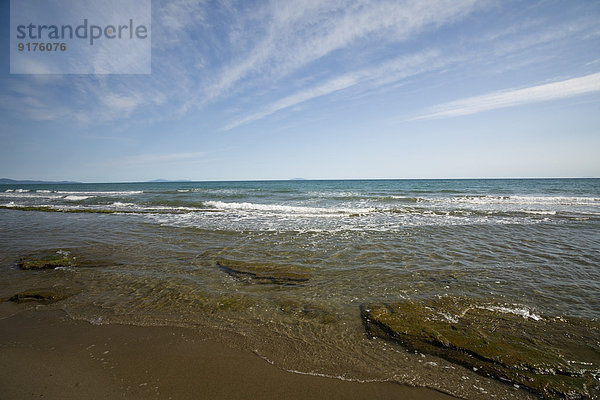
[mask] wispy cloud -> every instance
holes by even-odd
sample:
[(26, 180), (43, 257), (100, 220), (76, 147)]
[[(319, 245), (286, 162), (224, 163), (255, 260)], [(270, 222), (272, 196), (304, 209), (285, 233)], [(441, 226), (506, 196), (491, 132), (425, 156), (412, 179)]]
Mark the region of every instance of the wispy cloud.
[(272, 3), (272, 8), (266, 11), (265, 31), (250, 48), (219, 73), (216, 80), (203, 89), (204, 102), (211, 101), (229, 93), (231, 89), (246, 78), (258, 74), (273, 79), (285, 76), (331, 54), (368, 41), (381, 43), (391, 43), (404, 41), (428, 28), (434, 29), (455, 21), (482, 7), (488, 1), (462, 0), (433, 0), (425, 2), (420, 0), (394, 1), (372, 2), (325, 2), (313, 1), (285, 3), (277, 2)]
[[(0, 77), (0, 108), (25, 119), (73, 121), (86, 125), (116, 121), (147, 122), (187, 117), (200, 118), (207, 112), (215, 125), (231, 129), (324, 96), (343, 93), (345, 102), (358, 94), (373, 96), (386, 91), (395, 90), (405, 82), (405, 78), (431, 71), (439, 71), (432, 81), (423, 80), (421, 86), (436, 85), (441, 79), (442, 69), (459, 71), (454, 76), (480, 73), (491, 75), (527, 67), (561, 54), (556, 48), (564, 48), (597, 30), (594, 15), (569, 18), (557, 24), (550, 23), (542, 12), (536, 12), (534, 17), (482, 26), (476, 24), (472, 31), (455, 24), (471, 26), (475, 15), (485, 17), (490, 4), (503, 8), (499, 0), (343, 0), (332, 2), (317, 0), (243, 2), (194, 0), (154, 0), (153, 5), (152, 48), (152, 74), (145, 76), (59, 76), (41, 79), (45, 75)], [(535, 2), (541, 11), (544, 3)]]
[(313, 99), (329, 95), (359, 85), (367, 85), (370, 90), (422, 72), (439, 68), (443, 61), (438, 59), (439, 53), (431, 50), (408, 56), (404, 56), (388, 61), (377, 67), (369, 68), (348, 73), (329, 79), (314, 86), (284, 97), (268, 105), (259, 111), (234, 120), (225, 126), (225, 130), (232, 129), (241, 125), (261, 119), (284, 109), (289, 108)]
[(571, 79), (524, 88), (500, 91), (454, 101), (438, 105), (414, 119), (432, 119), (454, 117), (468, 115), (496, 109), (511, 107), (532, 103), (536, 103), (570, 97), (600, 91), (600, 72), (588, 75)]

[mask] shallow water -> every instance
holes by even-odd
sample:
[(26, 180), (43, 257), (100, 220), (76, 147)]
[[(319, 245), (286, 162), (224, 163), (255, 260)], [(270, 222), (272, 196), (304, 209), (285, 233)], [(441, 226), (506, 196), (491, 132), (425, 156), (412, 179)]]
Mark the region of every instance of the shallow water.
[[(304, 181), (42, 185), (0, 186), (0, 260), (4, 278), (0, 282), (0, 297), (28, 287), (67, 284), (81, 289), (79, 294), (49, 307), (63, 308), (73, 317), (100, 323), (121, 323), (213, 327), (235, 337), (262, 357), (288, 370), (363, 380), (389, 380), (431, 387), (469, 398), (492, 394), (499, 398), (528, 397), (526, 393), (435, 357), (408, 352), (398, 345), (366, 337), (359, 313), (360, 304), (376, 301), (394, 302), (404, 299), (429, 299), (438, 296), (464, 296), (491, 304), (500, 312), (512, 312), (527, 318), (565, 316), (598, 320), (600, 311), (600, 179), (547, 180)], [(248, 275), (233, 275), (218, 266), (219, 259), (272, 265), (308, 271), (309, 281), (298, 285), (262, 284)], [(40, 249), (66, 250), (78, 258), (81, 266), (48, 271), (21, 271), (15, 266), (19, 257)]]

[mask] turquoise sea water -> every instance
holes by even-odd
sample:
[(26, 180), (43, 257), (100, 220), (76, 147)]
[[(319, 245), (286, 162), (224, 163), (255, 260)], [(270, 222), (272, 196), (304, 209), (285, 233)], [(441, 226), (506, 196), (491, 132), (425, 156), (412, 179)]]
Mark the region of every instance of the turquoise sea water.
[[(216, 182), (40, 185), (0, 185), (0, 260), (4, 278), (0, 279), (0, 296), (6, 296), (18, 289), (66, 282), (81, 289), (79, 294), (49, 307), (62, 308), (73, 317), (99, 323), (123, 323), (216, 328), (264, 358), (288, 370), (362, 380), (389, 380), (432, 387), (469, 398), (491, 393), (500, 398), (527, 397), (525, 393), (430, 356), (415, 355), (393, 345), (365, 337), (358, 310), (360, 304), (375, 301), (419, 300), (445, 296), (464, 296), (497, 305), (503, 310), (528, 318), (564, 316), (598, 320), (600, 312), (600, 179), (529, 179), (523, 180), (400, 180)], [(253, 264), (262, 264), (308, 274), (308, 281), (300, 285), (265, 284), (249, 277), (232, 274), (218, 265), (220, 259)], [(20, 256), (43, 249), (68, 251), (82, 261), (82, 267), (30, 273), (15, 267)]]

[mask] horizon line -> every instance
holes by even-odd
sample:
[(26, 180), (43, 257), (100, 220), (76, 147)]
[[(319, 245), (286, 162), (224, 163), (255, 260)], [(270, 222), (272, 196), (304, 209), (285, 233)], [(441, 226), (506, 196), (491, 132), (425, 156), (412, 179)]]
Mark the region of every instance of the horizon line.
[(432, 181), (453, 180), (531, 180), (586, 179), (600, 179), (600, 176), (582, 177), (582, 176), (577, 177), (459, 177), (445, 178), (441, 177), (431, 178), (290, 178), (286, 179), (282, 178), (239, 179), (209, 180), (192, 180), (188, 179), (174, 180), (167, 180), (119, 181), (83, 181), (61, 180), (21, 179), (4, 178), (0, 178), (0, 181), (4, 179), (14, 181), (14, 183), (0, 183), (0, 185), (21, 184), (33, 185), (54, 184), (115, 184), (166, 183), (210, 183), (233, 182), (281, 182), (326, 181), (421, 181), (428, 180)]

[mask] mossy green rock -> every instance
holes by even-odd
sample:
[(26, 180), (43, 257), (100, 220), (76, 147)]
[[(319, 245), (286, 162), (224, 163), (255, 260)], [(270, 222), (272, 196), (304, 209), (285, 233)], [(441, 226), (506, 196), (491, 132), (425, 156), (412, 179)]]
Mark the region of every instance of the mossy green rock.
[(472, 369), (480, 374), (522, 386), (548, 399), (561, 398), (573, 399), (596, 398), (600, 395), (600, 383), (596, 377), (600, 368), (600, 323), (577, 319), (553, 318), (543, 318), (511, 306), (490, 304), (458, 297), (444, 297), (427, 301), (406, 301), (394, 303), (361, 304), (361, 316), (368, 335), (396, 341), (408, 349), (437, 356)]
[(216, 264), (226, 272), (231, 275), (238, 278), (248, 279), (255, 283), (286, 285), (296, 285), (306, 283), (310, 278), (309, 270), (295, 266), (275, 264), (271, 263), (258, 263), (238, 261), (223, 259), (219, 259)]
[(17, 293), (7, 300), (15, 303), (38, 302), (45, 304), (50, 304), (71, 297), (74, 293), (74, 291), (67, 288), (57, 287), (45, 288), (31, 289)]
[(55, 252), (52, 252), (34, 255), (21, 258), (18, 265), (21, 269), (26, 270), (54, 269), (60, 267), (71, 267), (76, 266), (76, 262), (75, 258), (65, 251), (59, 251)]

